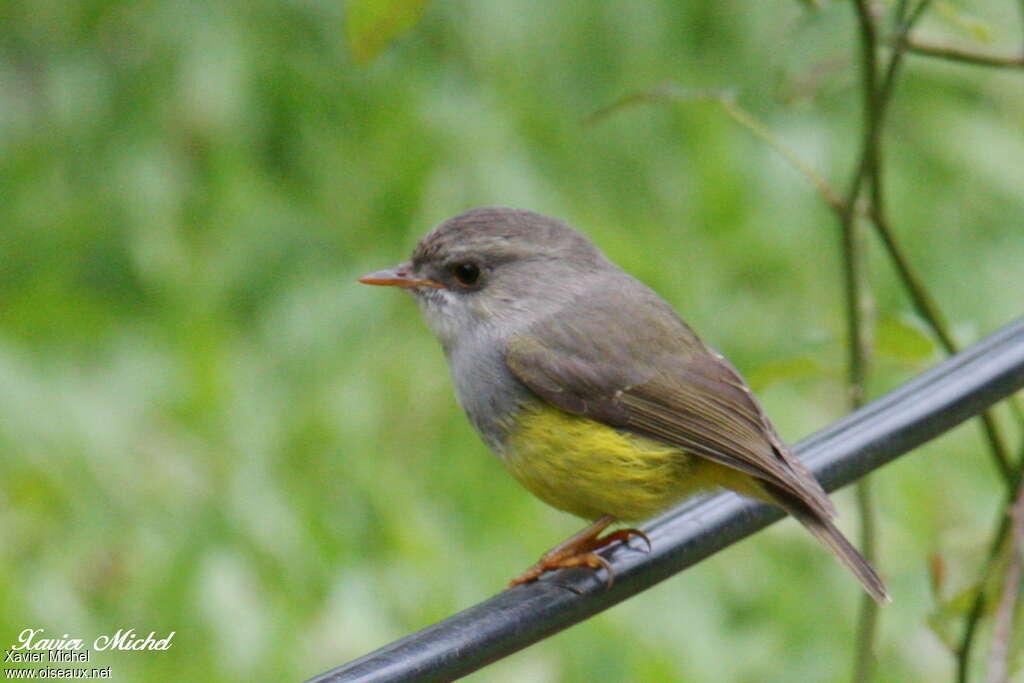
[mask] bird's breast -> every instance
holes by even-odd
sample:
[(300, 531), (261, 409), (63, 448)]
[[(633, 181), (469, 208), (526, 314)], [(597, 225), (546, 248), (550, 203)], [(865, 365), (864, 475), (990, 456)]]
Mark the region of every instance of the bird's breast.
[(731, 470), (657, 441), (621, 431), (586, 417), (570, 414), (534, 398), (511, 417), (503, 440), (496, 448), (506, 467), (525, 487), (548, 504), (588, 520), (610, 515), (629, 521), (647, 518), (696, 493), (724, 484), (735, 475)]

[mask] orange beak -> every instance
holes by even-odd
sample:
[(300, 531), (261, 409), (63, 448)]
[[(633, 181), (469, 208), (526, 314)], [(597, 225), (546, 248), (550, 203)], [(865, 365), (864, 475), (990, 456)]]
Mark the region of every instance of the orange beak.
[(399, 266), (394, 268), (377, 271), (360, 277), (358, 281), (365, 284), (385, 286), (393, 286), (405, 288), (414, 288), (422, 286), (427, 286), (437, 288), (445, 288), (444, 284), (431, 280), (413, 278), (405, 267)]

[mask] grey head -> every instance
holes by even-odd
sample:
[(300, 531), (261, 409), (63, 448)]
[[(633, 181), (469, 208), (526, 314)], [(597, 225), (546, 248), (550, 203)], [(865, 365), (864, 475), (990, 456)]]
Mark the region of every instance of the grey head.
[(361, 279), (363, 283), (404, 287), (415, 296), (427, 322), (449, 355), (457, 346), (501, 338), (522, 329), (532, 321), (558, 311), (591, 288), (594, 278), (611, 273), (624, 274), (606, 258), (590, 240), (565, 222), (529, 211), (504, 207), (481, 207), (466, 211), (437, 226), (419, 242), (410, 260), (391, 269), (370, 274)]
[[(647, 360), (696, 348), (701, 343), (658, 295), (610, 262), (588, 238), (562, 221), (528, 211), (501, 207), (486, 207), (469, 210), (441, 224), (422, 239), (408, 262), (360, 278), (363, 283), (402, 287), (414, 295), (428, 323), (445, 350), (459, 402), (485, 441), (501, 456), (508, 415), (538, 396), (508, 366), (507, 352), (516, 339), (537, 339), (555, 354), (565, 352), (593, 386), (613, 386), (616, 390), (649, 378), (658, 369)], [(605, 355), (615, 360), (603, 363)]]

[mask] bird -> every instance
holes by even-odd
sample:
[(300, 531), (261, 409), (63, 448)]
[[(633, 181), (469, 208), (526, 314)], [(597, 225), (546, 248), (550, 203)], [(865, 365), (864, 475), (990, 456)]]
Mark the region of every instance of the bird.
[(593, 523), (554, 548), (509, 583), (510, 588), (557, 569), (583, 566), (606, 571), (609, 586), (615, 577), (610, 564), (597, 550), (639, 536), (650, 546), (650, 539), (637, 527), (604, 533), (613, 523), (639, 521), (662, 512), (696, 494), (723, 488), (780, 507), (795, 518), (851, 571), (869, 595), (881, 604), (891, 599), (877, 572), (835, 525), (836, 509), (820, 484), (782, 440), (740, 373), (717, 351), (705, 344), (660, 295), (613, 263), (588, 237), (564, 221), (522, 209), (488, 205), (466, 211), (438, 225), (420, 240), (407, 262), (360, 277), (362, 284), (398, 287), (412, 294), (446, 356), (458, 401), (476, 431), (513, 477), (543, 502)]

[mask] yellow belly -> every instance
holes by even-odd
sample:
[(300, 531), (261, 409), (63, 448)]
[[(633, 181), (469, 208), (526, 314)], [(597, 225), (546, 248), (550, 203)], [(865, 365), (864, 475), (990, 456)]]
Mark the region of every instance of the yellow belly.
[(549, 405), (538, 403), (522, 410), (512, 419), (502, 456), (507, 469), (529, 490), (548, 504), (587, 519), (610, 515), (627, 520), (637, 520), (649, 517), (696, 493), (720, 486), (746, 493), (755, 484), (747, 475), (654, 440), (622, 432), (587, 418), (569, 414)]

